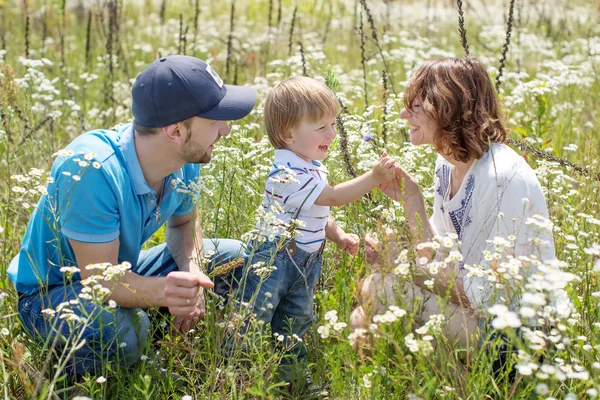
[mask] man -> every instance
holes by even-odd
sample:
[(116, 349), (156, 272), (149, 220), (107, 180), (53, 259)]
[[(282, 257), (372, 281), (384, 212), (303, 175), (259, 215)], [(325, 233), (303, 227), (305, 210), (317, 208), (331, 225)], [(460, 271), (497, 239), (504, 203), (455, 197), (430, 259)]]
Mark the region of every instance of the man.
[[(98, 130), (88, 132), (77, 138), (62, 151), (52, 167), (51, 180), (31, 218), (19, 253), (11, 263), (8, 272), (19, 294), (19, 313), (28, 333), (51, 341), (58, 335), (63, 347), (74, 346), (74, 336), (86, 341), (84, 346), (76, 350), (66, 365), (68, 373), (82, 374), (100, 371), (104, 359), (127, 366), (139, 359), (149, 339), (150, 321), (144, 309), (166, 307), (174, 317), (174, 327), (182, 332), (188, 332), (205, 314), (203, 289), (214, 285), (193, 260), (205, 252), (215, 251), (215, 263), (225, 262), (240, 253), (241, 244), (233, 240), (202, 240), (200, 229), (195, 229), (195, 202), (198, 194), (191, 190), (200, 173), (199, 164), (211, 161), (214, 144), (230, 132), (227, 121), (243, 118), (253, 109), (257, 93), (251, 88), (226, 85), (209, 65), (196, 58), (178, 55), (158, 59), (139, 75), (132, 89), (132, 107), (134, 122), (112, 131)], [(132, 268), (114, 276), (110, 281), (98, 280), (100, 287), (88, 280), (101, 269), (85, 266), (107, 262), (115, 265), (129, 262)], [(141, 246), (166, 221), (166, 244), (142, 251)], [(112, 311), (92, 300), (94, 291), (109, 293), (103, 300), (116, 309)], [(66, 316), (64, 308), (72, 309)]]

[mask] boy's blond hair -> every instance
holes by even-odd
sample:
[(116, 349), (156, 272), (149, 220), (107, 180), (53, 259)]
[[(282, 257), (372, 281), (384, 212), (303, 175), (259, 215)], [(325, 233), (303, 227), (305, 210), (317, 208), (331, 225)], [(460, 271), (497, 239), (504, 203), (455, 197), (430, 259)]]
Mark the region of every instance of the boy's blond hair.
[(313, 79), (305, 77), (290, 77), (281, 82), (272, 89), (267, 97), (264, 112), (265, 125), (270, 143), (277, 149), (286, 149), (284, 138), (290, 136), (290, 130), (299, 125), (303, 118), (315, 121), (326, 116), (336, 116), (339, 112), (339, 103), (334, 93), (325, 85)]

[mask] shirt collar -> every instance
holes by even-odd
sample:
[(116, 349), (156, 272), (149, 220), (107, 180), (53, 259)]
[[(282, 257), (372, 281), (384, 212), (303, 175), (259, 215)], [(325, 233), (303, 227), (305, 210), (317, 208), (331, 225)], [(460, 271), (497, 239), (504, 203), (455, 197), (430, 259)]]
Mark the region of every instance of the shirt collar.
[(137, 195), (143, 195), (152, 192), (152, 190), (145, 180), (137, 155), (135, 146), (134, 133), (132, 123), (119, 128), (119, 132), (121, 137), (120, 143), (120, 147), (126, 162), (127, 167), (129, 171), (130, 177)]
[(324, 165), (320, 162), (315, 160), (307, 161), (292, 151), (287, 149), (275, 149), (274, 164), (289, 167), (291, 166), (304, 168), (309, 169), (325, 169)]

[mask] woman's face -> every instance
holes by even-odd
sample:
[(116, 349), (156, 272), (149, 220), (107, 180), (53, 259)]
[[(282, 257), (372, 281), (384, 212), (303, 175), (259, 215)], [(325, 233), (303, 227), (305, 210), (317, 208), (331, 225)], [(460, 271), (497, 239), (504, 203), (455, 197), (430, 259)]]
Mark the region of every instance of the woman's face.
[(403, 108), (400, 114), (401, 118), (407, 119), (407, 121), (410, 127), (410, 140), (413, 145), (423, 145), (428, 144), (433, 145), (435, 135), (439, 128), (438, 124), (424, 112), (421, 106), (421, 103), (418, 99), (413, 102), (412, 110), (410, 111), (405, 108)]

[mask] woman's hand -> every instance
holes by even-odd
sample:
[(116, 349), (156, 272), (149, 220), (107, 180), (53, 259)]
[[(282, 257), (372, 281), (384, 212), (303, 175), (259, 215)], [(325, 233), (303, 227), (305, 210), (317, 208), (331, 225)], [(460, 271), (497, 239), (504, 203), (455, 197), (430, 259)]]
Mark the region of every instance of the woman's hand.
[(367, 233), (365, 237), (365, 255), (367, 263), (377, 266), (380, 264), (380, 255), (384, 250), (384, 253), (389, 254), (390, 262), (394, 263), (394, 256), (393, 256), (396, 243), (395, 235), (393, 231), (389, 228), (385, 230), (385, 243), (389, 246), (384, 249), (384, 243), (380, 242), (375, 233)]
[(379, 160), (375, 163), (372, 169), (372, 176), (378, 185), (389, 182), (393, 180), (400, 169), (399, 164), (384, 151), (381, 156)]
[(377, 265), (379, 261), (379, 252), (381, 249), (381, 242), (377, 239), (375, 235), (370, 232), (366, 234), (364, 241), (365, 245), (365, 256), (367, 263)]
[(421, 196), (420, 190), (414, 178), (408, 174), (405, 170), (398, 166), (396, 176), (394, 179), (388, 182), (378, 185), (378, 189), (382, 191), (387, 196), (393, 200), (398, 201), (405, 197)]

